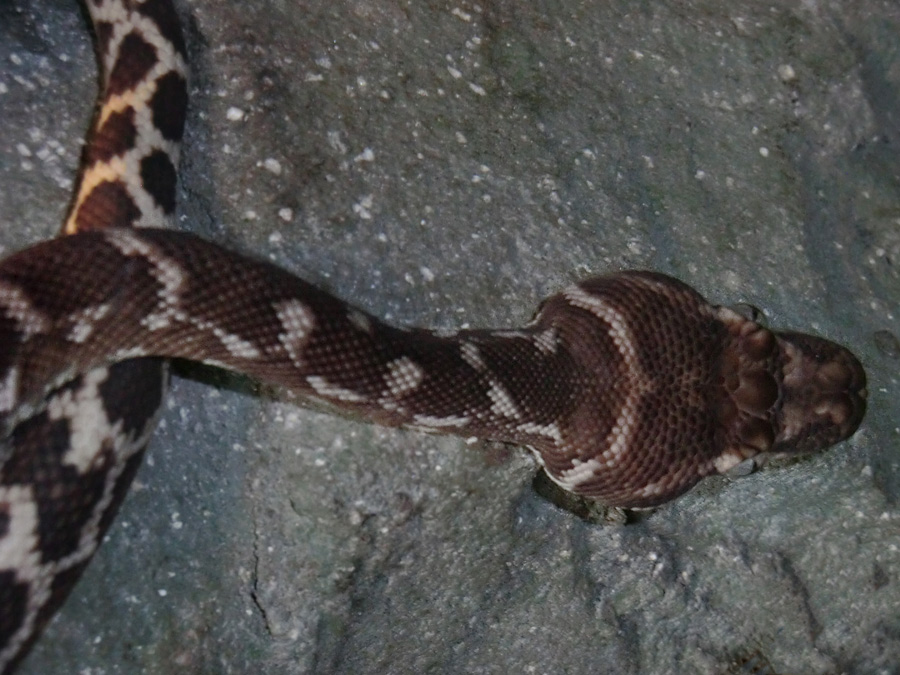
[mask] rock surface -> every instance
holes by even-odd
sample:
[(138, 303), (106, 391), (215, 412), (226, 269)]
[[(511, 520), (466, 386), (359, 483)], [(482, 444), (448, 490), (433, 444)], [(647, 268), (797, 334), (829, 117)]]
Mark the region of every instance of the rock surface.
[[(535, 496), (530, 459), (515, 451), (365, 426), (273, 401), (240, 381), (193, 369), (175, 383), (160, 430), (117, 523), (73, 596), (20, 671), (27, 674), (302, 673), (896, 673), (900, 659), (900, 388), (900, 154), (900, 10), (895, 2), (710, 2), (706, 0), (442, 3), (182, 0), (194, 73), (180, 204), (182, 227), (277, 262), (394, 322), (446, 327), (521, 325), (545, 295), (585, 275), (635, 266), (673, 273), (722, 304), (747, 301), (766, 310), (772, 325), (816, 332), (853, 347), (870, 373), (870, 411), (853, 440), (818, 456), (732, 482), (715, 478), (635, 525), (614, 529), (589, 525)], [(76, 1), (12, 0), (0, 6), (0, 244), (7, 253), (55, 233), (64, 214), (94, 98), (96, 73), (88, 30)]]

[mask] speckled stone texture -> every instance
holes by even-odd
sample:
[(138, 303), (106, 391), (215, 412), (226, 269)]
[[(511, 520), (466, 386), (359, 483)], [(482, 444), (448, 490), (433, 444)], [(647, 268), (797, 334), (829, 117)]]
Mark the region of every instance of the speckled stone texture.
[[(636, 267), (676, 274), (719, 303), (749, 302), (765, 310), (774, 326), (813, 331), (853, 347), (870, 373), (870, 410), (859, 434), (827, 453), (732, 482), (716, 478), (631, 527), (591, 526), (543, 501), (531, 488), (532, 462), (519, 451), (370, 427), (306, 410), (212, 370), (182, 369), (144, 467), (116, 525), (75, 593), (21, 670), (29, 675), (171, 673), (897, 673), (900, 660), (900, 339), (900, 159), (900, 9), (896, 2), (753, 2), (665, 1), (428, 3), (182, 0), (182, 12), (194, 71), (179, 208), (184, 228), (272, 260), (394, 322), (446, 327), (517, 325), (528, 319), (541, 297), (586, 274)], [(0, 6), (0, 243), (6, 253), (55, 233), (63, 217), (94, 99), (96, 71), (86, 22), (75, 0), (8, 0)]]

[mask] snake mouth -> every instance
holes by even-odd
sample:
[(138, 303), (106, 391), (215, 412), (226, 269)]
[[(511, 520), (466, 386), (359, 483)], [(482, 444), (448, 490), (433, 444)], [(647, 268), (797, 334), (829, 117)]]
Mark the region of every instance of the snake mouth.
[(805, 453), (817, 451), (848, 438), (857, 430), (865, 414), (867, 397), (865, 370), (857, 358), (845, 348), (828, 340), (801, 333), (786, 332), (776, 334), (783, 363), (782, 367), (781, 404), (776, 416), (776, 425), (778, 429), (772, 449), (774, 453)]

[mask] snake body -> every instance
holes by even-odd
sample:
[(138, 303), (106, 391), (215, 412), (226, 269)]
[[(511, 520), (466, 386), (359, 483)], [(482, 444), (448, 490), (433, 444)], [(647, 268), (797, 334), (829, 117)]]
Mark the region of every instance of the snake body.
[(585, 280), (545, 300), (528, 326), (511, 330), (467, 330), (448, 335), (423, 329), (393, 327), (278, 268), (190, 235), (162, 228), (174, 212), (177, 157), (187, 100), (185, 47), (170, 0), (89, 0), (103, 73), (101, 103), (85, 155), (84, 169), (63, 236), (19, 252), (0, 262), (0, 671), (11, 672), (66, 596), (99, 544), (137, 468), (165, 391), (165, 358), (185, 358), (240, 372), (376, 423), (502, 441), (528, 447), (549, 476), (564, 489), (616, 506), (647, 507), (675, 498), (707, 475), (725, 472), (747, 459), (815, 451), (851, 436), (865, 411), (865, 374), (857, 359), (843, 347), (812, 335), (772, 331), (732, 310), (708, 304), (697, 292), (675, 279), (651, 272), (626, 272)]

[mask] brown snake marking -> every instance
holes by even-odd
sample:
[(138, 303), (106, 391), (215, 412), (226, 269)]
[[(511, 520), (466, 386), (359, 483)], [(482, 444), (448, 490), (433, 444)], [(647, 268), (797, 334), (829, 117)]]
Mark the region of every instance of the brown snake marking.
[(530, 325), (510, 331), (468, 330), (449, 336), (422, 329), (395, 328), (283, 271), (187, 234), (159, 229), (174, 211), (175, 170), (187, 96), (184, 44), (170, 0), (93, 0), (89, 3), (104, 73), (104, 88), (78, 191), (62, 236), (17, 253), (0, 262), (0, 668), (10, 673), (71, 589), (107, 529), (138, 465), (165, 389), (163, 357), (185, 358), (232, 369), (381, 424), (499, 440), (528, 447), (551, 478), (566, 490), (618, 506), (647, 507), (675, 498), (705, 476), (726, 472), (745, 460), (815, 451), (851, 436), (865, 411), (865, 373), (853, 354), (838, 345), (809, 335), (769, 330), (727, 308), (712, 306), (685, 284), (657, 273), (628, 272), (585, 280), (544, 301)]

